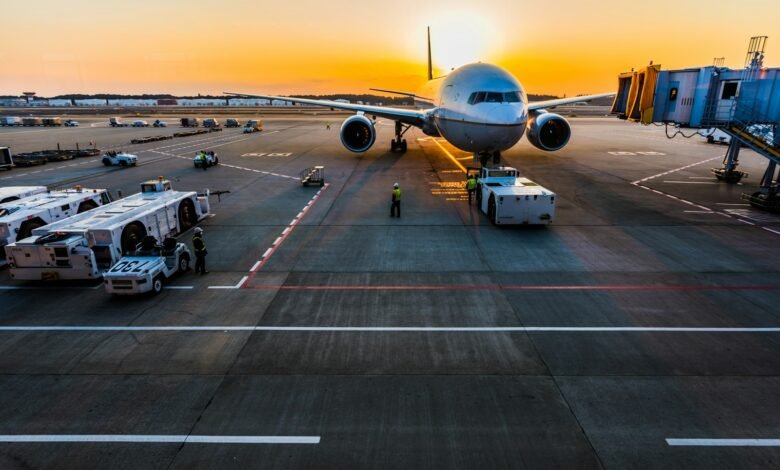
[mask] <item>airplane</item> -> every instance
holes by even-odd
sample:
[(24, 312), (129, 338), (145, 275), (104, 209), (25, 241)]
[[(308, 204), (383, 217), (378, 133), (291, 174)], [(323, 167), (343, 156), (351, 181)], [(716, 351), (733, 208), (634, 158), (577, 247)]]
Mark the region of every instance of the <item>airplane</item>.
[(525, 134), (532, 145), (544, 151), (558, 151), (568, 143), (571, 133), (570, 125), (565, 118), (545, 109), (611, 96), (615, 93), (607, 93), (535, 102), (529, 103), (523, 87), (513, 75), (499, 66), (483, 63), (472, 63), (457, 68), (445, 76), (434, 78), (431, 57), (430, 27), (427, 30), (428, 80), (420, 94), (372, 88), (371, 90), (396, 94), (413, 98), (416, 109), (406, 109), (291, 97), (224, 92), (231, 96), (277, 100), (300, 104), (355, 111), (356, 115), (351, 116), (344, 121), (340, 129), (340, 139), (345, 149), (358, 153), (368, 151), (376, 141), (375, 123), (365, 115), (379, 117), (395, 121), (395, 136), (391, 142), (391, 151), (407, 152), (407, 143), (403, 136), (412, 127), (420, 128), (427, 136), (441, 137), (458, 149), (473, 153), (484, 167), (492, 156), (492, 164), (500, 164), (501, 152), (513, 147)]

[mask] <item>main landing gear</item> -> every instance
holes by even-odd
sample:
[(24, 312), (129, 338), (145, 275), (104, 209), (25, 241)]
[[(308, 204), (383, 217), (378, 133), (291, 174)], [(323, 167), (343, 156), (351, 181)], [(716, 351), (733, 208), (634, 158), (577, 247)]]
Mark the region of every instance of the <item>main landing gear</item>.
[(411, 128), (411, 125), (405, 125), (399, 121), (395, 121), (395, 138), (391, 142), (391, 152), (396, 152), (405, 153), (407, 150), (407, 141), (403, 139), (403, 135)]
[(484, 152), (476, 153), (474, 156), (475, 161), (479, 159), (480, 165), (483, 167), (487, 166), (489, 161), (492, 160), (492, 165), (500, 165), (501, 161), (501, 154), (498, 150), (493, 152)]

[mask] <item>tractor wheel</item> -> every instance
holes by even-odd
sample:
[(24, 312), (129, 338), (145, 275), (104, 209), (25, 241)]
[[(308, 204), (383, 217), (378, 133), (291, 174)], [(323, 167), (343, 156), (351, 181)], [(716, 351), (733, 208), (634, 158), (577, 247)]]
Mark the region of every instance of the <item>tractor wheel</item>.
[(121, 248), (123, 254), (131, 253), (135, 251), (136, 247), (147, 234), (145, 227), (141, 223), (136, 221), (129, 224), (124, 228), (121, 237)]
[(162, 276), (158, 275), (152, 281), (152, 285), (153, 293), (155, 294), (159, 294), (163, 289), (163, 281)]
[(184, 199), (180, 205), (178, 210), (179, 226), (180, 232), (184, 232), (194, 226), (197, 222), (197, 215), (194, 204), (191, 199)]
[(178, 264), (178, 272), (182, 273), (188, 271), (190, 268), (190, 259), (188, 255), (184, 254), (180, 257)]

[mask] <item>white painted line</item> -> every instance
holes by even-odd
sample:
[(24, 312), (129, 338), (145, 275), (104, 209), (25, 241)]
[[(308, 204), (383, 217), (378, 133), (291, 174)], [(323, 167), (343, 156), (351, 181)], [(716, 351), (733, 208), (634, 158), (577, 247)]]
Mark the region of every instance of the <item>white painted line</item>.
[[(528, 332), (575, 333), (728, 333), (780, 333), (780, 327), (618, 327), (509, 327), (367, 327), (289, 326), (256, 326), (252, 325), (240, 326), (63, 326), (54, 325), (50, 326), (0, 326), (0, 332), (24, 332), (47, 331), (70, 332), (96, 331), (113, 332), (168, 332), (172, 331), (187, 332), (222, 332), (235, 331), (296, 332), (384, 332), (461, 333), (524, 333)], [(236, 289), (236, 286), (209, 286), (209, 289)]]
[(682, 212), (686, 213), (690, 213), (707, 214), (715, 214), (715, 212), (710, 210), (687, 210)]
[(262, 262), (263, 261), (257, 261), (252, 267), (249, 271), (252, 272), (258, 269), (258, 268)]
[(247, 436), (189, 435), (132, 435), (128, 434), (112, 435), (108, 434), (94, 435), (79, 434), (75, 435), (0, 435), (0, 442), (25, 443), (176, 443), (221, 444), (320, 444), (321, 436)]
[(780, 231), (775, 230), (768, 227), (763, 227), (761, 228), (767, 231), (772, 232), (772, 233), (780, 235)]
[(237, 289), (237, 287), (235, 286), (208, 286), (208, 289)]
[(243, 276), (239, 282), (235, 285), (235, 288), (240, 288), (243, 284), (248, 278), (248, 276)]
[(179, 290), (187, 290), (194, 289), (194, 286), (175, 286), (171, 285), (173, 286), (164, 286), (164, 289)]
[(696, 446), (719, 447), (776, 447), (780, 446), (780, 439), (698, 439), (676, 438), (667, 438), (666, 443), (670, 446)]
[(662, 182), (664, 183), (673, 184), (720, 184), (719, 182), (703, 181), (684, 181), (670, 180), (666, 180)]
[(750, 205), (751, 204), (733, 203), (716, 203), (716, 205), (733, 206), (742, 206), (749, 207)]
[(755, 223), (739, 218), (737, 218), (738, 221), (749, 225), (756, 225)]
[(262, 258), (264, 258), (268, 257), (271, 252), (272, 252), (272, 248), (268, 248), (264, 253), (262, 256)]

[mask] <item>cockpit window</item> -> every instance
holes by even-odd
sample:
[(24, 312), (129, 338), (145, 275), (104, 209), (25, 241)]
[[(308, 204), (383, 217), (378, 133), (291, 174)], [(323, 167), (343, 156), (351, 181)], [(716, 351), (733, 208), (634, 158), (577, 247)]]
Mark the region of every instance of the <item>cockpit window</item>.
[(475, 92), (471, 94), (468, 100), (468, 104), (475, 105), (483, 102), (494, 103), (514, 103), (523, 101), (522, 92), (518, 91), (511, 92)]

